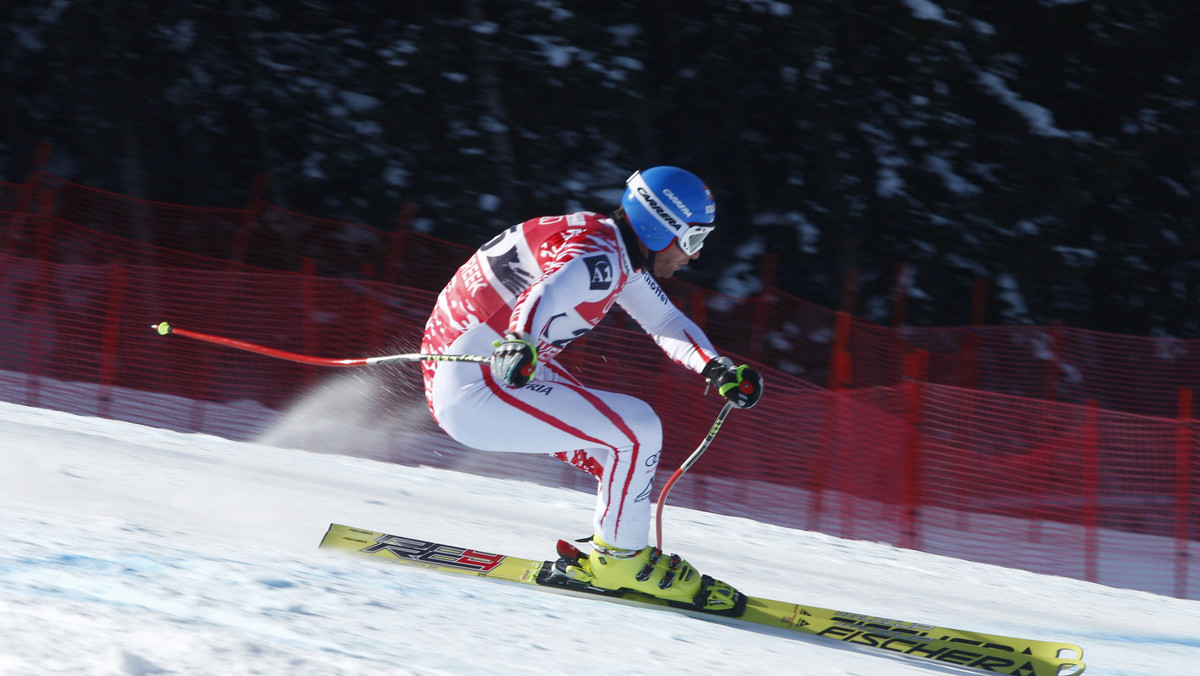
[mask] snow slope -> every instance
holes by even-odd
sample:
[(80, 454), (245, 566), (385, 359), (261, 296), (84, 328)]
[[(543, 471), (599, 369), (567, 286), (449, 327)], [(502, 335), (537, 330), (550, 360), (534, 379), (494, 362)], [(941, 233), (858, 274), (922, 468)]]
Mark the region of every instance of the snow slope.
[[(551, 555), (556, 538), (587, 533), (592, 498), (576, 490), (278, 448), (0, 403), (0, 674), (191, 675), (283, 674), (632, 673), (867, 675), (965, 673), (955, 668), (867, 652), (845, 644), (738, 629), (674, 614), (327, 554), (315, 548), (330, 521), (534, 558)], [(667, 541), (702, 570), (735, 583), (748, 593), (902, 619), (1082, 644), (1090, 675), (1200, 674), (1200, 603), (961, 561), (667, 506), (665, 526)]]

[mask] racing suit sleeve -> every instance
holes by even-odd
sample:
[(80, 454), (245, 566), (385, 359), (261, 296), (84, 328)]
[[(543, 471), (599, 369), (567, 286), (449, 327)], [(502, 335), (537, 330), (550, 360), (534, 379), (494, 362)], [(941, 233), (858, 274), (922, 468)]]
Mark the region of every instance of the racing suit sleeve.
[(718, 353), (702, 330), (673, 304), (647, 271), (641, 270), (630, 277), (618, 297), (618, 303), (627, 312), (673, 361), (700, 374), (709, 361), (717, 357)]

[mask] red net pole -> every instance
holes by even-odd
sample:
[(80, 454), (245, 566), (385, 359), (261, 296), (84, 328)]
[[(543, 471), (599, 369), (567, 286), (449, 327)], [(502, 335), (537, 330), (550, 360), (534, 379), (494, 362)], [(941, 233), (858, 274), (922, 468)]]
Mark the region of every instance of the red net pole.
[(851, 355), (848, 349), (852, 324), (850, 312), (840, 311), (835, 315), (835, 329), (827, 383), (828, 389), (837, 390), (850, 383), (851, 373)]
[(903, 539), (899, 546), (917, 550), (921, 545), (918, 528), (920, 501), (920, 426), (922, 413), (921, 382), (926, 374), (928, 352), (918, 349), (905, 357), (905, 379), (901, 386), (901, 394), (904, 404), (905, 427), (906, 433), (903, 443), (903, 482), (901, 488), (902, 526)]
[(752, 360), (762, 361), (766, 343), (766, 334), (769, 328), (769, 316), (771, 304), (775, 302), (773, 287), (775, 280), (777, 265), (777, 258), (774, 254), (766, 253), (763, 258), (760, 276), (763, 286), (754, 304), (747, 349)]
[[(981, 336), (976, 330), (970, 330), (967, 335), (963, 349), (963, 369), (960, 383), (964, 388), (975, 389), (978, 385), (978, 372), (979, 364), (978, 359)], [(972, 327), (983, 326), (986, 315), (986, 304), (987, 284), (985, 280), (977, 277), (974, 281), (973, 288), (970, 321)]]
[(810, 500), (807, 529), (811, 531), (820, 531), (821, 521), (824, 509), (824, 496), (827, 485), (830, 461), (840, 452), (839, 443), (840, 420), (842, 411), (843, 395), (837, 391), (829, 390), (824, 393), (826, 415), (820, 425), (820, 449), (816, 454), (809, 484)]
[(1189, 534), (1190, 516), (1190, 497), (1192, 488), (1191, 429), (1193, 414), (1193, 390), (1181, 387), (1178, 391), (1178, 424), (1176, 434), (1176, 503), (1175, 534), (1176, 544), (1175, 569), (1175, 596), (1179, 598), (1187, 598), (1188, 553), (1190, 546)]
[(45, 360), (50, 331), (57, 320), (51, 316), (54, 310), (51, 301), (52, 297), (51, 284), (57, 270), (51, 263), (51, 243), (53, 239), (54, 220), (48, 215), (53, 207), (53, 193), (48, 190), (43, 190), (38, 197), (42, 216), (35, 219), (38, 223), (35, 239), (35, 280), (31, 305), (35, 340), (31, 354), (32, 358), (27, 405), (37, 407), (41, 402), (41, 378), (46, 372)]
[(45, 176), (44, 167), (48, 162), (53, 150), (53, 145), (42, 140), (36, 153), (33, 165), (25, 183), (22, 187), (17, 201), (16, 212), (10, 222), (4, 237), (4, 249), (7, 253), (16, 251), (19, 241), (26, 236), (23, 231), (28, 220), (28, 214), (34, 211), (36, 197), (39, 193)]
[[(306, 257), (302, 261), (302, 271), (301, 294), (303, 313), (302, 323), (303, 349), (310, 353), (317, 351), (317, 324), (315, 318), (317, 314), (316, 281), (316, 263), (314, 259)], [(310, 383), (317, 378), (317, 369), (305, 368), (305, 381)]]
[(38, 260), (49, 261), (54, 259), (53, 255), (55, 239), (55, 222), (52, 216), (54, 205), (54, 193), (50, 190), (43, 190), (39, 195), (38, 199), (40, 216), (36, 219), (38, 223), (36, 238), (35, 255)]
[(34, 407), (40, 407), (40, 392), (41, 378), (45, 371), (44, 364), (51, 310), (49, 301), (52, 270), (52, 264), (45, 260), (35, 260), (34, 264), (35, 268), (35, 281), (31, 291), (30, 314), (32, 319), (31, 324), (33, 339), (31, 343), (29, 371), (26, 405)]
[(103, 418), (110, 418), (111, 409), (111, 392), (117, 378), (120, 329), (120, 319), (125, 299), (125, 269), (113, 264), (110, 268), (110, 277), (105, 324), (102, 337), (101, 354), (100, 383), (103, 393), (100, 398), (97, 414)]
[(1095, 400), (1087, 400), (1084, 410), (1083, 450), (1084, 456), (1084, 488), (1085, 494), (1083, 523), (1085, 527), (1084, 549), (1085, 580), (1092, 582), (1098, 581), (1098, 547), (1100, 474), (1098, 417), (1099, 407)]
[(252, 188), (251, 195), (246, 208), (243, 212), (238, 224), (229, 258), (229, 269), (236, 269), (245, 263), (251, 237), (256, 224), (260, 218), (265, 204), (265, 196), (269, 180), (268, 175), (260, 171), (256, 176)]
[(391, 234), (388, 254), (381, 273), (381, 280), (390, 283), (397, 283), (401, 281), (399, 273), (403, 269), (408, 247), (409, 234), (412, 228), (417, 206), (410, 202), (405, 202), (397, 219), (397, 230)]
[(1062, 359), (1061, 351), (1062, 347), (1062, 326), (1060, 322), (1055, 322), (1050, 330), (1050, 344), (1048, 348), (1048, 357), (1045, 361), (1042, 398), (1047, 401), (1057, 401), (1057, 385), (1060, 375), (1060, 363)]

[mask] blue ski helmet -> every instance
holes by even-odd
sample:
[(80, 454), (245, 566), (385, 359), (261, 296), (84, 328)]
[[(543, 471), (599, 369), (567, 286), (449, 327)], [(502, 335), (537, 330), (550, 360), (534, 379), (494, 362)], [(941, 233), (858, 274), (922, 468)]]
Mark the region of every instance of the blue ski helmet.
[(635, 233), (648, 249), (655, 252), (661, 251), (677, 240), (684, 253), (690, 256), (699, 251), (707, 234), (714, 229), (715, 205), (711, 192), (697, 176), (683, 169), (671, 166), (660, 166), (633, 173), (626, 182), (627, 188), (621, 200), (621, 204)]

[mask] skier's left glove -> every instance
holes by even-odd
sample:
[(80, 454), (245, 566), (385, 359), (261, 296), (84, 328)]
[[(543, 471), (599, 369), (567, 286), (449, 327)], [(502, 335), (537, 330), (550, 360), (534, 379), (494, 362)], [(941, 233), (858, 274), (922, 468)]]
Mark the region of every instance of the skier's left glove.
[(495, 348), (492, 357), (491, 368), (494, 375), (513, 388), (522, 388), (532, 380), (536, 369), (537, 359), (537, 351), (535, 345), (522, 333), (508, 333), (503, 341), (496, 340), (493, 344)]
[(709, 383), (717, 388), (718, 393), (740, 408), (746, 409), (755, 405), (761, 397), (764, 385), (762, 376), (754, 369), (747, 365), (735, 366), (729, 357), (717, 357), (708, 363), (702, 373)]

